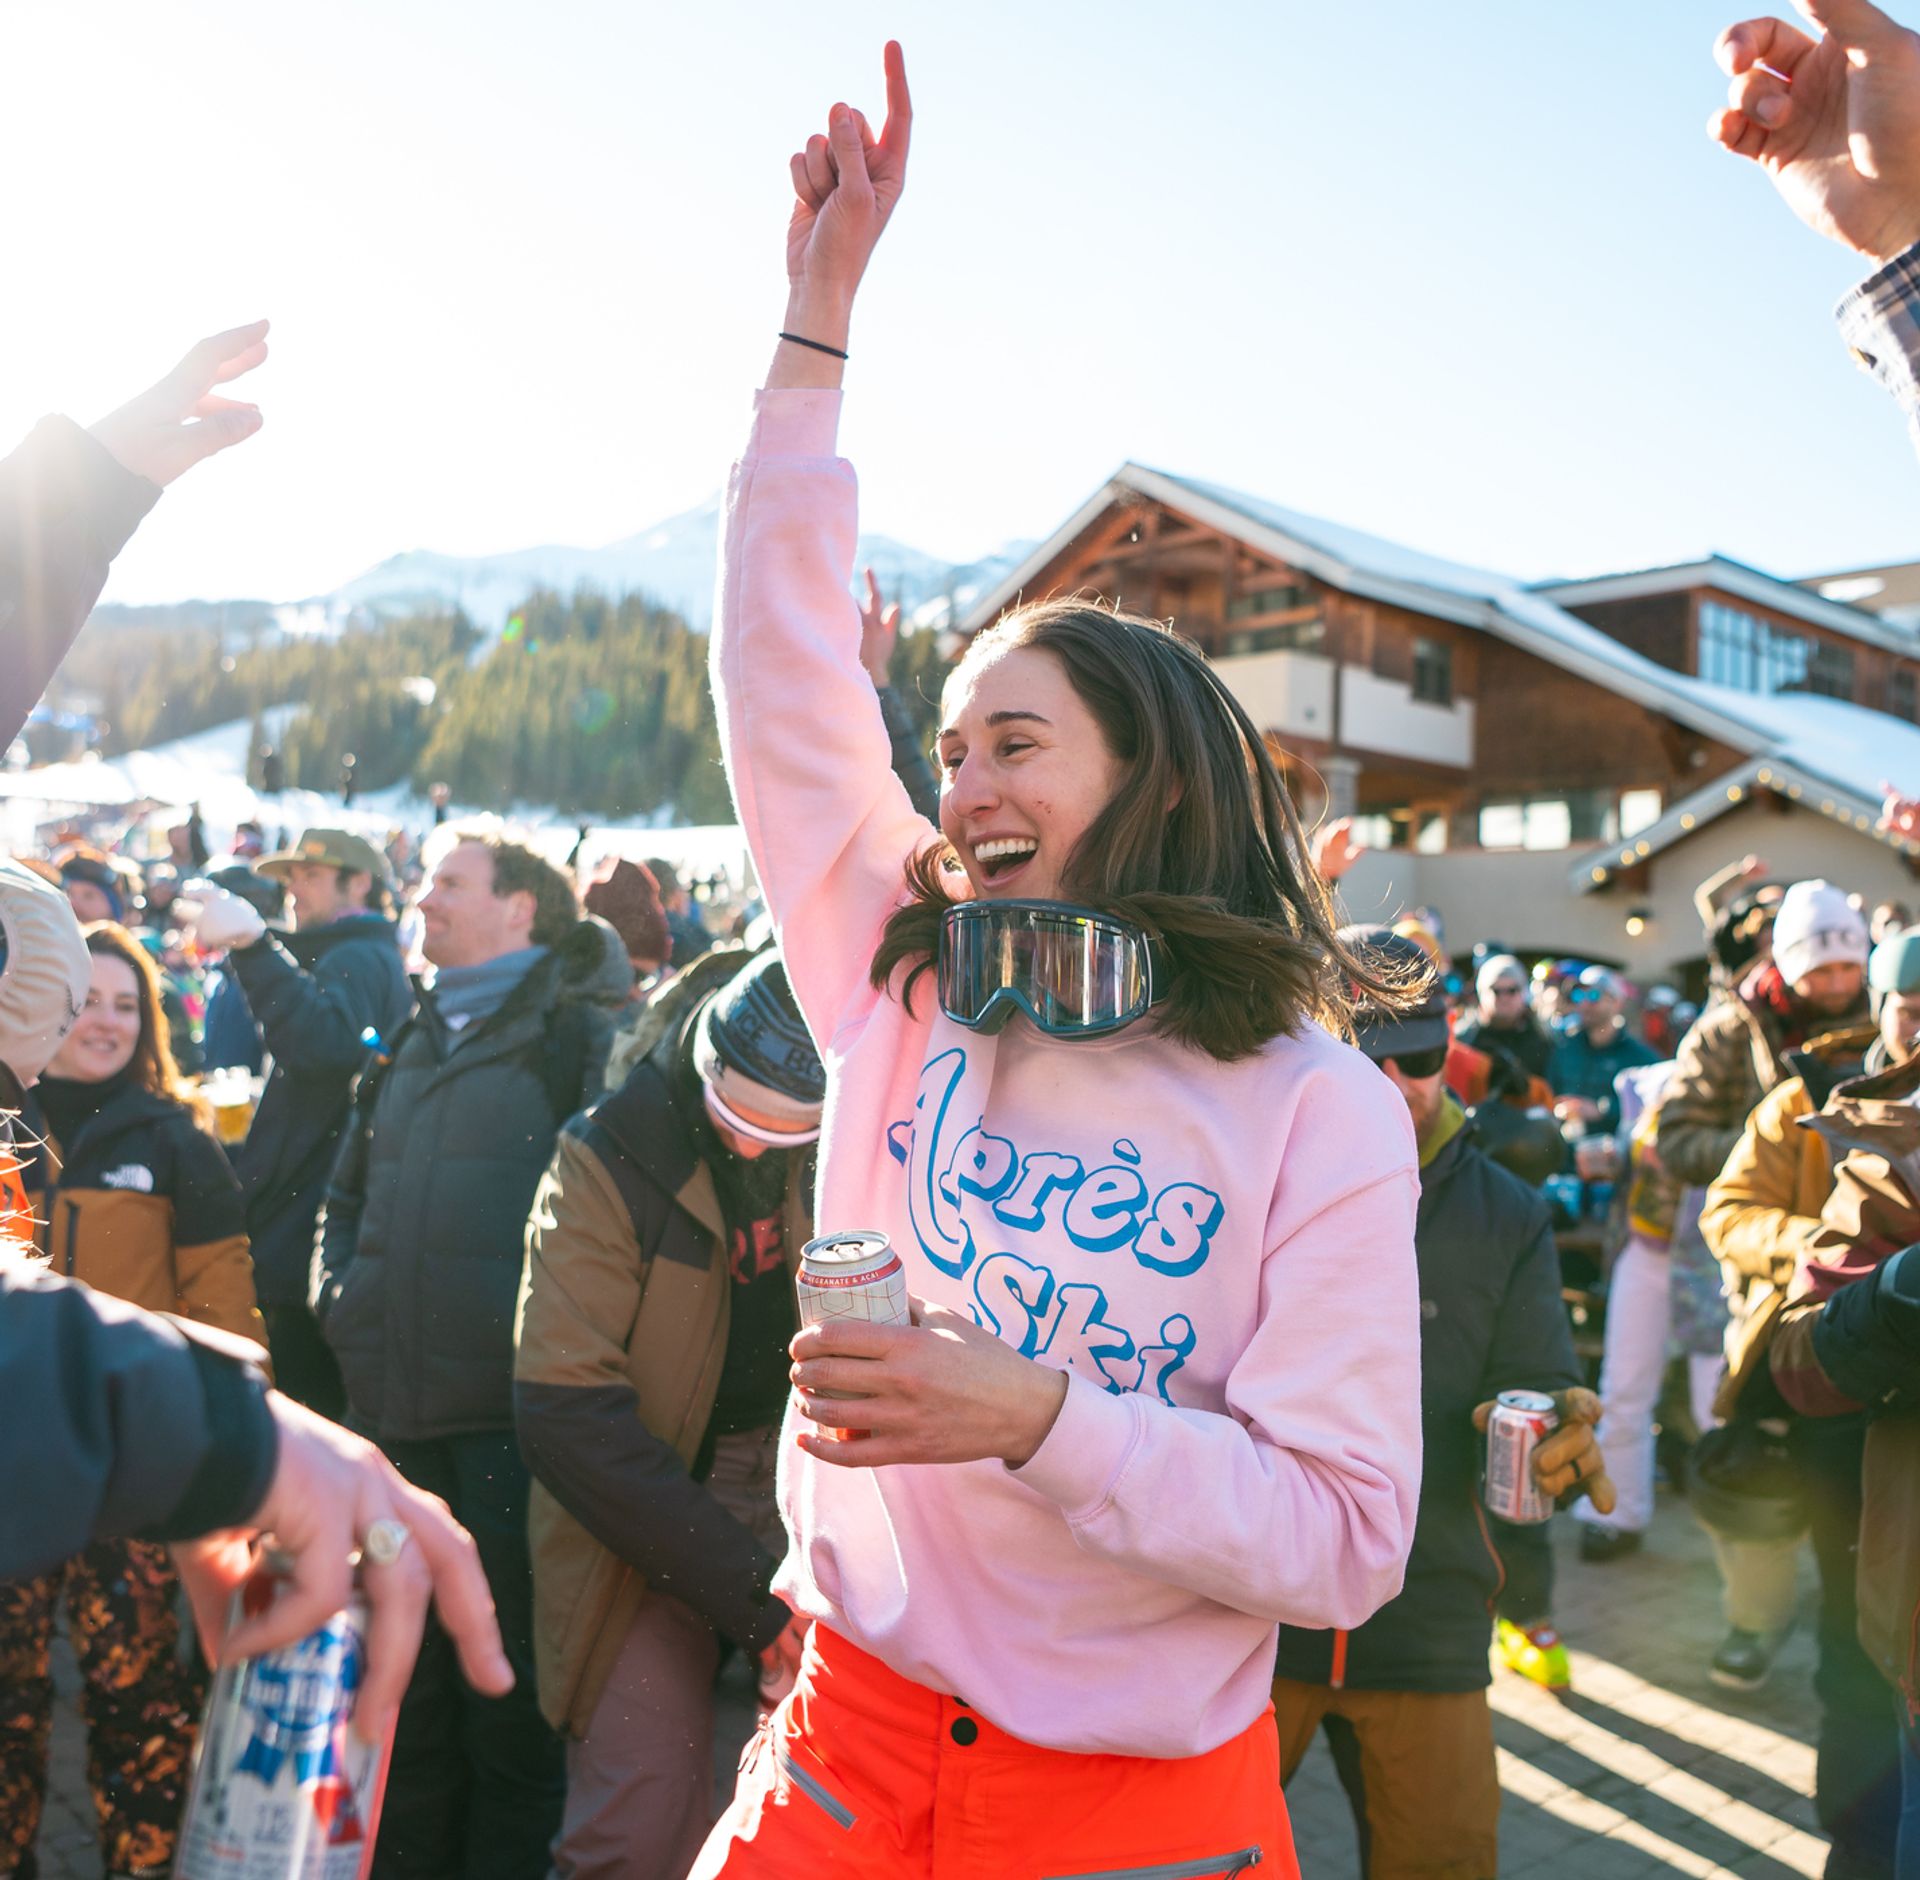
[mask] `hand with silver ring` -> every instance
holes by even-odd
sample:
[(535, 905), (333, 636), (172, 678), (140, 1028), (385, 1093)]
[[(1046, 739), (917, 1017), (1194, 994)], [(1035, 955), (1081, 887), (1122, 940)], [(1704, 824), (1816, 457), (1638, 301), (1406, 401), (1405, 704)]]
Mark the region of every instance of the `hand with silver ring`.
[(411, 1532), (403, 1522), (389, 1517), (383, 1517), (371, 1523), (362, 1539), (361, 1550), (363, 1561), (379, 1567), (392, 1566), (399, 1558), (411, 1539)]
[[(174, 1547), (208, 1654), (218, 1662), (272, 1650), (305, 1637), (345, 1607), (352, 1592), (352, 1558), (357, 1549), (372, 1568), (365, 1585), (369, 1608), (366, 1675), (355, 1711), (353, 1730), (367, 1740), (379, 1739), (400, 1703), (422, 1640), (429, 1602), (457, 1648), (466, 1680), (483, 1695), (502, 1695), (514, 1684), (475, 1543), (442, 1501), (407, 1481), (373, 1445), (271, 1390), (265, 1399), (277, 1432), (277, 1461), (265, 1500), (243, 1524)], [(270, 1607), (235, 1621), (232, 1594), (255, 1571), (263, 1532), (290, 1561), (286, 1579)]]

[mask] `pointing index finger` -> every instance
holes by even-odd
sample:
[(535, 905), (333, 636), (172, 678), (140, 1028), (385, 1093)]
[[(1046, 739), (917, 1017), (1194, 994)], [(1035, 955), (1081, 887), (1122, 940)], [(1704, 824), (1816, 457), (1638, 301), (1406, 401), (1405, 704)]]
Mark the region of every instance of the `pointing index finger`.
[(898, 41), (888, 41), (883, 54), (887, 100), (887, 116), (879, 141), (880, 147), (896, 161), (904, 162), (911, 140), (912, 108), (902, 49)]

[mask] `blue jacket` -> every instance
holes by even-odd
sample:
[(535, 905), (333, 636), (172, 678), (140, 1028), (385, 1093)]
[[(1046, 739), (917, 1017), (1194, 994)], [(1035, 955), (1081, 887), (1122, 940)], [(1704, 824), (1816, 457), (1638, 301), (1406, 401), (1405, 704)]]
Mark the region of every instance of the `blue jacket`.
[(203, 1026), (202, 1061), (206, 1071), (239, 1065), (251, 1074), (258, 1074), (264, 1061), (265, 1046), (237, 977), (229, 970), (219, 970), (212, 977)]
[(1616, 1028), (1605, 1046), (1596, 1049), (1580, 1029), (1556, 1038), (1545, 1077), (1555, 1097), (1573, 1096), (1590, 1099), (1599, 1106), (1600, 1115), (1591, 1126), (1595, 1132), (1611, 1134), (1619, 1128), (1620, 1112), (1615, 1080), (1621, 1071), (1661, 1062), (1659, 1055), (1622, 1025)]
[(391, 1041), (411, 1009), (412, 999), (392, 922), (378, 915), (360, 913), (316, 929), (273, 935), (230, 953), (227, 961), (259, 1025), (274, 1063), (249, 1135), (234, 1159), (246, 1198), (258, 1300), (264, 1307), (306, 1303), (317, 1218), (350, 1109), (354, 1081), (371, 1054), (362, 1036), (369, 1028)]

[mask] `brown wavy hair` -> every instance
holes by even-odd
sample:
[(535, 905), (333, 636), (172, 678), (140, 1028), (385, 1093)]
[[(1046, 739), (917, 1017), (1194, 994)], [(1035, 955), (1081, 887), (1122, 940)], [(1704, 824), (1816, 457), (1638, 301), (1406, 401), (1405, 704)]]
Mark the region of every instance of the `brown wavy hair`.
[(187, 1109), (202, 1129), (212, 1128), (211, 1106), (183, 1076), (172, 1053), (170, 1028), (163, 1009), (161, 979), (151, 956), (125, 927), (110, 921), (100, 921), (84, 928), (85, 945), (92, 955), (122, 959), (134, 973), (140, 1006), (140, 1029), (129, 1068), (133, 1083), (150, 1094), (162, 1097)]
[[(1062, 897), (1129, 920), (1163, 941), (1171, 966), (1171, 991), (1153, 1010), (1155, 1031), (1228, 1062), (1312, 1021), (1351, 1038), (1356, 999), (1395, 1011), (1416, 1001), (1419, 992), (1356, 955), (1340, 940), (1331, 892), (1313, 867), (1299, 816), (1257, 727), (1198, 647), (1171, 627), (1078, 598), (1020, 607), (977, 636), (957, 669), (1016, 647), (1035, 648), (1057, 658), (1126, 772), (1117, 792), (1077, 842), (1061, 873)], [(907, 902), (888, 919), (870, 970), (873, 985), (884, 990), (897, 966), (910, 964), (901, 992), (910, 1010), (914, 984), (936, 959), (941, 923), (965, 877), (957, 852), (944, 840), (921, 851), (906, 869)]]

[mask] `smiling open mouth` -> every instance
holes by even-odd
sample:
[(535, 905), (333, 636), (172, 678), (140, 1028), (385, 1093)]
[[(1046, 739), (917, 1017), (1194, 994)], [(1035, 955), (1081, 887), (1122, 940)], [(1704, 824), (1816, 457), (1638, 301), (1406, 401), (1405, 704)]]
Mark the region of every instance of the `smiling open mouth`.
[(973, 850), (974, 859), (988, 881), (998, 881), (1024, 866), (1037, 852), (1037, 842), (1030, 838), (999, 838), (976, 844)]

